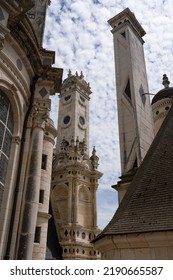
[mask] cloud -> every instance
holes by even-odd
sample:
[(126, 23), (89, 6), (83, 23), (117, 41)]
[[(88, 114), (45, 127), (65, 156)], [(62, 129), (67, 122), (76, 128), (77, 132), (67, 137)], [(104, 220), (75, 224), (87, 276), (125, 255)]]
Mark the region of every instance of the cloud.
[[(114, 214), (117, 204), (110, 199), (112, 195), (116, 197), (116, 193), (110, 186), (116, 183), (120, 174), (119, 142), (116, 97), (115, 79), (114, 60), (113, 37), (110, 31), (111, 29), (107, 22), (110, 18), (114, 16), (119, 12), (128, 7), (135, 13), (136, 17), (147, 33), (144, 37), (145, 42), (144, 47), (150, 92), (155, 93), (162, 88), (162, 75), (166, 72), (173, 84), (173, 74), (172, 70), (173, 60), (173, 35), (172, 28), (173, 24), (172, 9), (172, 0), (155, 0), (151, 1), (145, 0), (136, 2), (136, 0), (89, 0), (85, 1), (77, 0), (68, 0), (60, 1), (52, 0), (47, 15), (47, 20), (45, 34), (44, 46), (48, 49), (56, 51), (56, 66), (64, 69), (64, 80), (70, 67), (73, 73), (83, 71), (85, 78), (91, 85), (92, 92), (90, 103), (90, 152), (93, 146), (96, 146), (97, 153), (100, 158), (100, 171), (104, 172), (104, 176), (100, 181), (98, 193), (98, 209), (99, 223), (99, 227), (103, 228), (110, 219), (110, 216)], [(58, 98), (53, 96), (52, 113), (52, 117), (56, 122), (57, 116), (57, 112)]]

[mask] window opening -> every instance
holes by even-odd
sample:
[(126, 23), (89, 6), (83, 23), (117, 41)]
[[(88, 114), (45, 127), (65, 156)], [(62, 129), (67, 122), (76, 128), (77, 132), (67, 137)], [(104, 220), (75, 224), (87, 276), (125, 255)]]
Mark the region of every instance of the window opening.
[(72, 95), (67, 95), (69, 96), (64, 97), (65, 101), (66, 101), (70, 100), (71, 96)]
[(63, 121), (65, 123), (63, 124), (68, 124), (70, 121), (70, 116), (66, 116)]
[(39, 203), (42, 203), (43, 205), (44, 201), (44, 190), (40, 190), (39, 197)]
[(85, 102), (85, 98), (83, 98), (80, 94), (80, 98), (82, 102)]
[(4, 93), (4, 92), (0, 90), (0, 205), (1, 207), (2, 198), (4, 190), (5, 181), (7, 170), (10, 152), (12, 138), (13, 132), (13, 115), (11, 106), (10, 102), (8, 98)]
[(126, 35), (125, 31), (120, 34), (126, 39)]
[(127, 87), (126, 85), (125, 92), (126, 96), (131, 100), (131, 93), (130, 86), (130, 82), (128, 79)]
[(42, 157), (42, 167), (40, 167), (44, 170), (48, 169), (47, 168), (47, 155), (43, 154)]
[(36, 227), (35, 232), (34, 243), (40, 243), (41, 235), (41, 227)]

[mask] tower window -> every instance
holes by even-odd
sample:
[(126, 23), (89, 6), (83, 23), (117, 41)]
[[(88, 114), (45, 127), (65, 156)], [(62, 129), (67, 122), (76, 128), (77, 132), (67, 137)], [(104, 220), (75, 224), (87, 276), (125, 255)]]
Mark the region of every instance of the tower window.
[(125, 31), (120, 34), (125, 38), (126, 38), (126, 34)]
[(125, 92), (126, 96), (131, 100), (131, 93), (130, 86), (130, 82), (128, 79), (127, 87), (126, 85)]
[(41, 227), (36, 227), (35, 232), (34, 243), (40, 243), (41, 235)]
[(71, 96), (72, 95), (69, 95), (64, 97), (65, 101), (66, 101), (70, 100)]
[(40, 190), (39, 197), (39, 203), (42, 203), (43, 205), (44, 201), (44, 190)]
[(63, 121), (65, 123), (63, 124), (68, 124), (70, 121), (70, 116), (66, 116)]
[(81, 95), (80, 98), (83, 103), (84, 101), (85, 103), (85, 97), (84, 99)]
[(0, 205), (1, 205), (4, 188), (5, 180), (7, 171), (8, 163), (10, 152), (12, 138), (13, 128), (13, 115), (11, 107), (10, 102), (6, 95), (0, 90), (0, 168)]
[(47, 155), (43, 154), (42, 157), (42, 164), (41, 168), (44, 170), (48, 169), (47, 168)]
[(79, 120), (80, 124), (83, 125), (85, 124), (85, 119), (81, 116), (80, 115)]

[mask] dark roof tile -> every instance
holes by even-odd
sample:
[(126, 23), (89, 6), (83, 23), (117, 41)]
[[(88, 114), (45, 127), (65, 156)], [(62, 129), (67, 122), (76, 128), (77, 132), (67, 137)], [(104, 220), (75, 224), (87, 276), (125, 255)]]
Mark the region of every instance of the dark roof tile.
[(162, 126), (156, 136), (147, 154), (137, 172), (128, 190), (115, 214), (110, 222), (96, 239), (96, 240), (105, 235), (110, 235), (131, 233), (144, 232), (168, 230), (173, 230), (173, 106), (169, 112)]

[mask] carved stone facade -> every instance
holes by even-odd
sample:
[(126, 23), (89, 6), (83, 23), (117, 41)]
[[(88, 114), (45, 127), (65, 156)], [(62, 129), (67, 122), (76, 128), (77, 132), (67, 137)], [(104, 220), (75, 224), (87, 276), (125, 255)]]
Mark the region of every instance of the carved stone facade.
[(94, 249), (90, 241), (98, 235), (99, 231), (97, 224), (96, 193), (98, 186), (98, 180), (102, 175), (98, 170), (98, 159), (95, 148), (93, 148), (92, 156), (89, 158), (89, 96), (91, 92), (89, 84), (85, 81), (82, 73), (73, 75), (69, 72), (68, 78), (64, 80), (62, 87), (62, 93), (60, 94), (59, 111), (59, 118), (57, 144), (53, 166), (53, 173), (51, 193), (51, 200), (55, 223), (59, 238), (63, 251), (63, 259), (96, 259), (100, 258), (100, 253)]
[[(4, 1), (2, 0), (0, 4), (0, 109), (1, 113), (0, 120), (0, 210), (0, 259), (45, 259), (47, 240), (47, 233), (48, 221), (50, 217), (49, 212), (49, 205), (53, 150), (57, 130), (49, 116), (51, 106), (51, 102), (49, 96), (56, 92), (60, 91), (62, 78), (62, 69), (51, 67), (54, 62), (55, 53), (44, 49), (40, 49), (44, 26), (41, 27), (39, 42), (36, 36), (36, 32), (27, 14), (39, 1)], [(42, 7), (45, 12), (49, 1), (41, 1)], [(43, 14), (42, 21), (45, 22), (45, 14)]]
[[(67, 259), (97, 259), (101, 256), (94, 248), (90, 241), (100, 232), (97, 226), (96, 192), (98, 185), (98, 179), (103, 175), (97, 170), (99, 159), (94, 148), (91, 158), (89, 155), (89, 102), (91, 91), (90, 86), (84, 79), (83, 73), (72, 75), (70, 71), (62, 86), (62, 69), (53, 67), (55, 56), (55, 52), (43, 49), (42, 44), (46, 11), (50, 1), (46, 0), (20, 1), (6, 1), (2, 0), (0, 4), (0, 259), (32, 259), (59, 258), (53, 255), (48, 245), (52, 237), (50, 224), (54, 223), (54, 232), (56, 236), (53, 247), (60, 243), (62, 250), (62, 258)], [(59, 123), (58, 132), (50, 118), (51, 103), (50, 95), (60, 92)], [(56, 147), (53, 155), (56, 136), (58, 135)], [(47, 252), (51, 253), (48, 258)]]

